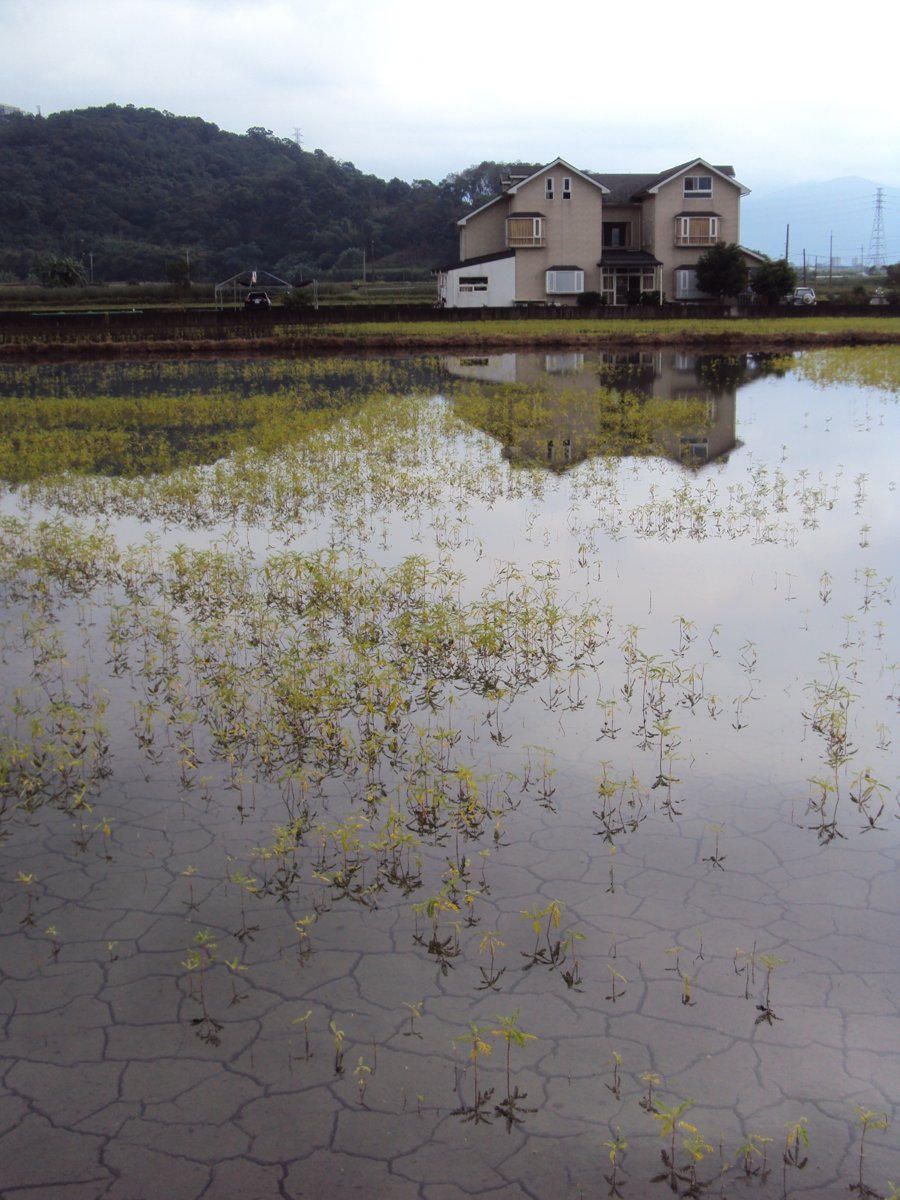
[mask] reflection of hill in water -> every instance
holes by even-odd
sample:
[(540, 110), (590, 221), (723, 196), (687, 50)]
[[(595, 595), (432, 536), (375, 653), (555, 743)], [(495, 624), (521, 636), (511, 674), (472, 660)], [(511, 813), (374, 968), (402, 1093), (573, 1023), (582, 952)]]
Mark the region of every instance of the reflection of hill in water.
[(253, 448), (265, 453), (328, 428), (337, 417), (359, 407), (372, 395), (435, 389), (438, 373), (435, 359), (369, 360), (343, 358), (319, 361), (271, 360), (89, 364), (52, 364), (0, 367), (0, 478), (13, 485), (64, 472), (127, 478), (166, 473), (180, 468), (210, 464), (238, 450)]
[(621, 352), (487, 355), (443, 358), (444, 368), (457, 379), (471, 381), (468, 388), (456, 384), (450, 391), (457, 414), (501, 443), (504, 455), (511, 463), (564, 471), (589, 457), (607, 455), (662, 454), (684, 464), (698, 466), (725, 458), (736, 446), (736, 400), (739, 386), (767, 372), (768, 360), (745, 355), (713, 356), (670, 350), (632, 350)]

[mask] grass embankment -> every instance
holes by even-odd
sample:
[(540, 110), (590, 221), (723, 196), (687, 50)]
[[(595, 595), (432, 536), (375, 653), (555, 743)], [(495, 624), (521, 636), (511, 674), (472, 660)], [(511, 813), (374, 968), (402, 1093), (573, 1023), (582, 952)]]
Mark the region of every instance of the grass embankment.
[(225, 332), (216, 337), (203, 336), (196, 328), (154, 339), (148, 327), (146, 339), (134, 327), (127, 338), (82, 337), (63, 341), (43, 338), (4, 342), (0, 334), (0, 359), (180, 357), (186, 355), (300, 355), (379, 352), (499, 352), (516, 349), (599, 349), (605, 346), (628, 347), (677, 346), (745, 351), (876, 344), (900, 344), (900, 317), (835, 317), (815, 315), (801, 318), (762, 318), (634, 320), (602, 318), (487, 320), (458, 321), (444, 320), (369, 323), (352, 321), (323, 325), (273, 322), (249, 338), (244, 330)]
[(307, 329), (298, 339), (295, 329), (288, 334), (291, 341), (305, 346), (324, 342), (330, 349), (381, 348), (424, 349), (502, 349), (553, 346), (592, 348), (606, 344), (619, 346), (710, 345), (741, 348), (900, 343), (900, 317), (874, 318), (823, 317), (788, 319), (717, 319), (617, 320), (611, 319), (443, 322), (337, 324)]

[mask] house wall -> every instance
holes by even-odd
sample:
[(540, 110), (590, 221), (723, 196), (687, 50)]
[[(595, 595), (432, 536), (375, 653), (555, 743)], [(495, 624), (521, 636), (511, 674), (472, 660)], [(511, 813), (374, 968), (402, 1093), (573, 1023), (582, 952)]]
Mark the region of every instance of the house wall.
[[(675, 297), (674, 271), (680, 267), (692, 267), (709, 246), (676, 247), (676, 215), (692, 213), (716, 213), (719, 218), (718, 240), (728, 243), (740, 243), (740, 187), (722, 177), (712, 174), (712, 197), (685, 197), (683, 193), (683, 175), (679, 176), (663, 186), (655, 196), (648, 197), (644, 202), (644, 230), (645, 244), (663, 264), (663, 289), (667, 300)], [(691, 175), (708, 173), (702, 168), (692, 168), (683, 174)]]
[[(496, 261), (462, 266), (446, 272), (446, 276), (441, 285), (441, 298), (448, 307), (504, 307), (512, 305), (515, 301), (516, 272), (514, 258), (510, 256)], [(460, 279), (473, 277), (487, 277), (487, 290), (460, 290)]]
[[(541, 248), (519, 248), (516, 255), (516, 296), (519, 301), (550, 301), (563, 304), (576, 303), (576, 297), (561, 295), (548, 297), (546, 290), (546, 270), (553, 266), (573, 266), (584, 270), (584, 291), (597, 291), (600, 287), (600, 270), (597, 265), (601, 257), (602, 241), (603, 197), (598, 187), (558, 166), (543, 172), (509, 199), (510, 211), (539, 212), (546, 216), (545, 246)], [(571, 199), (563, 199), (563, 177), (571, 178)], [(546, 198), (546, 178), (554, 180), (554, 195), (552, 200)]]
[(476, 257), (499, 252), (505, 248), (506, 229), (505, 224), (506, 215), (509, 210), (509, 201), (502, 196), (498, 201), (473, 217), (460, 228), (460, 260), (464, 261)]

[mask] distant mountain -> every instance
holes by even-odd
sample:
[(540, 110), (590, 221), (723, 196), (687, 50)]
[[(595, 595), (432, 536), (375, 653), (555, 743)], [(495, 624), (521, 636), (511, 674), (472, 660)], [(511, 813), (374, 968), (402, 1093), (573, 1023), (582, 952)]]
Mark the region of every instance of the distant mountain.
[(43, 116), (14, 112), (0, 115), (0, 267), (19, 279), (34, 271), (42, 255), (70, 256), (93, 266), (95, 279), (162, 279), (168, 263), (189, 256), (196, 278), (221, 280), (250, 267), (271, 271), (291, 281), (337, 266), (362, 274), (364, 255), (367, 266), (430, 267), (457, 257), (459, 215), (497, 191), (501, 175), (526, 164), (481, 163), (437, 182), (378, 179), (317, 149), (311, 152), (260, 127), (238, 136), (205, 121), (133, 106), (110, 105)]
[[(809, 265), (817, 258), (820, 266), (827, 266), (830, 251), (845, 267), (861, 260), (869, 266), (878, 185), (866, 179), (850, 176), (819, 183), (811, 182), (776, 190), (755, 190), (742, 202), (741, 241), (744, 246), (761, 251), (774, 258), (784, 257), (786, 229), (790, 225), (789, 252), (793, 263), (801, 263), (805, 249)], [(900, 189), (884, 187), (882, 220), (886, 263), (900, 262)]]

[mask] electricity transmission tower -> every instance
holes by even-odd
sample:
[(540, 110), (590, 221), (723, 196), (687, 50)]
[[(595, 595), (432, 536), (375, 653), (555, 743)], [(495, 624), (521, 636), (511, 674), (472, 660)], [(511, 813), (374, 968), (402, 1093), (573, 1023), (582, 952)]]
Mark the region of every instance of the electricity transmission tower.
[(885, 265), (886, 256), (884, 222), (884, 189), (879, 186), (876, 190), (873, 222), (868, 255), (870, 267), (882, 269)]

